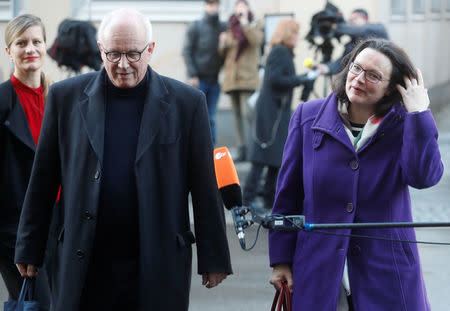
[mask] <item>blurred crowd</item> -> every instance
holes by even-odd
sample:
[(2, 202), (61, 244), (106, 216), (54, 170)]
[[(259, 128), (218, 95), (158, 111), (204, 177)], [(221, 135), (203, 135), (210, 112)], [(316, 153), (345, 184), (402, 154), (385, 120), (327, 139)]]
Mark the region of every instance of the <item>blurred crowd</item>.
[[(234, 162), (247, 161), (251, 163), (251, 169), (244, 185), (244, 203), (248, 205), (255, 204), (257, 196), (262, 198), (266, 209), (272, 208), (278, 172), (281, 164), (283, 148), (287, 135), (293, 100), (294, 87), (303, 86), (302, 101), (308, 101), (316, 79), (320, 74), (329, 77), (342, 71), (342, 60), (360, 40), (371, 37), (388, 38), (385, 27), (381, 24), (369, 23), (368, 11), (359, 8), (352, 11), (346, 23), (337, 8), (329, 4), (313, 18), (310, 38), (312, 43), (326, 55), (324, 50), (330, 38), (348, 35), (351, 39), (345, 46), (343, 54), (337, 59), (329, 59), (325, 57), (315, 65), (313, 60), (306, 60), (307, 70), (301, 74), (297, 73), (294, 63), (294, 50), (299, 42), (300, 24), (293, 16), (279, 16), (273, 29), (268, 29), (264, 19), (255, 16), (246, 0), (235, 1), (233, 14), (227, 18), (227, 22), (222, 22), (219, 16), (219, 0), (205, 0), (203, 18), (190, 24), (186, 34), (183, 50), (189, 84), (203, 91), (206, 97), (213, 143), (217, 142), (216, 115), (219, 98), (222, 93), (229, 96), (234, 119), (237, 151), (234, 155)], [(270, 39), (265, 43), (265, 33), (271, 33)], [(320, 38), (326, 42), (314, 43)]]

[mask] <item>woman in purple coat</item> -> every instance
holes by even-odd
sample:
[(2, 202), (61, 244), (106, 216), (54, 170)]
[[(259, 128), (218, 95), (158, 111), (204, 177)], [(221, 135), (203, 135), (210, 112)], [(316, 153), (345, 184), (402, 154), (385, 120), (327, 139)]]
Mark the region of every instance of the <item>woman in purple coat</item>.
[[(299, 106), (291, 119), (279, 175), (273, 214), (304, 214), (308, 223), (389, 222), (412, 222), (411, 204), (408, 187), (425, 188), (435, 185), (442, 177), (443, 167), (437, 141), (438, 134), (435, 122), (429, 108), (429, 99), (420, 71), (415, 69), (405, 52), (390, 41), (379, 39), (369, 39), (357, 45), (344, 62), (345, 68), (334, 80), (334, 92), (326, 98), (310, 101)], [(327, 235), (304, 232), (271, 231), (269, 237), (270, 264), (274, 268), (270, 282), (278, 289), (285, 280), (293, 293), (293, 310), (318, 310), (322, 311), (353, 310), (375, 311), (388, 310), (422, 311), (430, 309), (422, 275), (417, 245), (402, 242)], [(413, 228), (392, 228), (388, 229), (342, 229), (329, 231), (338, 234), (368, 235), (394, 240), (416, 240)]]

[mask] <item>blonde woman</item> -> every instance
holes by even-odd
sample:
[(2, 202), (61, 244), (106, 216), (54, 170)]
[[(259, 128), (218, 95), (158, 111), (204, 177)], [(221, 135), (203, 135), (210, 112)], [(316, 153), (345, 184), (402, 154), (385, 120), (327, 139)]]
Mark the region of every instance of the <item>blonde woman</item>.
[[(17, 299), (22, 285), (22, 279), (13, 262), (16, 234), (22, 205), (27, 187), (43, 117), (45, 105), (45, 98), (48, 91), (48, 81), (41, 69), (46, 55), (46, 38), (44, 26), (40, 18), (29, 14), (24, 14), (15, 18), (8, 23), (5, 33), (6, 52), (14, 65), (14, 69), (10, 79), (0, 85), (0, 227), (0, 271), (9, 293), (10, 299)], [(38, 299), (44, 310), (48, 308), (48, 291), (44, 273), (40, 273), (36, 287)]]
[[(262, 193), (265, 208), (271, 210), (274, 198), (277, 176), (281, 163), (283, 148), (288, 132), (288, 127), (291, 111), (292, 92), (295, 87), (307, 81), (306, 75), (297, 75), (293, 61), (293, 50), (298, 42), (300, 25), (292, 18), (283, 18), (277, 25), (270, 40), (271, 50), (267, 58), (263, 83), (260, 94), (256, 103), (255, 120), (251, 130), (251, 137), (249, 145), (249, 159), (252, 165), (244, 187), (244, 204), (251, 205), (255, 199), (258, 193)], [(267, 172), (265, 177), (262, 192), (258, 188), (262, 174), (265, 167), (267, 167)]]

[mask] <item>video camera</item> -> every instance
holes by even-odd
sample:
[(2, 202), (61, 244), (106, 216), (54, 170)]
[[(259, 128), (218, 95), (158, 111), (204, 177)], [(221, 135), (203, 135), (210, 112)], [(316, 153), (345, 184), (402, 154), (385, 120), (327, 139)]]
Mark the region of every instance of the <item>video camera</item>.
[(344, 22), (343, 16), (339, 9), (334, 5), (327, 1), (325, 9), (313, 15), (310, 25), (312, 26), (309, 32), (306, 36), (307, 41), (316, 47), (316, 53), (320, 50), (322, 54), (322, 62), (329, 62), (331, 59), (331, 55), (333, 50), (333, 46), (330, 39), (335, 38), (340, 41), (340, 36), (336, 34), (335, 29), (335, 25)]

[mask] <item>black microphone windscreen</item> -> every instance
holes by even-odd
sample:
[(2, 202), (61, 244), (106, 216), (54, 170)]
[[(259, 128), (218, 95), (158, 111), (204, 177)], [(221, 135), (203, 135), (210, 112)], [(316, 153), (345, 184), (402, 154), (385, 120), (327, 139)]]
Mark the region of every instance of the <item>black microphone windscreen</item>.
[(228, 210), (230, 210), (234, 207), (238, 206), (242, 206), (242, 194), (240, 186), (237, 184), (233, 184), (226, 186), (219, 189), (221, 194), (222, 199), (225, 206)]

